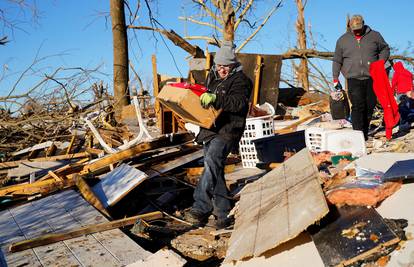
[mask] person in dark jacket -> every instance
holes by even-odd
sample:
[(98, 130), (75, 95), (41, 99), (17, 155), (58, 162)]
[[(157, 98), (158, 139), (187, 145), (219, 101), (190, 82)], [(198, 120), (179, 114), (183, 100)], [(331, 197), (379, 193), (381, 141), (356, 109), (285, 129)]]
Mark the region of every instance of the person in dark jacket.
[(221, 109), (222, 111), (212, 127), (210, 129), (202, 128), (196, 138), (196, 142), (204, 144), (204, 169), (193, 195), (194, 199), (194, 203), (191, 208), (185, 215), (185, 219), (190, 222), (197, 225), (205, 224), (212, 213), (216, 217), (215, 225), (217, 229), (229, 226), (231, 221), (227, 216), (232, 206), (232, 201), (226, 186), (224, 175), (225, 160), (233, 148), (237, 146), (243, 133), (245, 126), (245, 122), (249, 107), (249, 100), (252, 88), (252, 81), (243, 73), (241, 64), (237, 60), (234, 49), (233, 43), (224, 41), (221, 47), (215, 56), (214, 60), (215, 64), (210, 71), (206, 81), (207, 92), (201, 95), (200, 99), (202, 106), (206, 108), (211, 105), (217, 110)]
[(373, 82), (369, 72), (369, 68), (370, 64), (378, 60), (383, 59), (386, 63), (390, 54), (390, 50), (388, 45), (379, 32), (372, 30), (369, 26), (365, 25), (362, 15), (355, 15), (350, 19), (349, 26), (350, 29), (337, 40), (333, 61), (332, 71), (335, 89), (341, 90), (342, 86), (339, 81), (340, 71), (347, 80), (349, 97), (352, 105), (351, 112), (351, 117), (353, 129), (363, 131), (366, 140), (368, 137), (369, 126), (377, 100), (372, 87)]

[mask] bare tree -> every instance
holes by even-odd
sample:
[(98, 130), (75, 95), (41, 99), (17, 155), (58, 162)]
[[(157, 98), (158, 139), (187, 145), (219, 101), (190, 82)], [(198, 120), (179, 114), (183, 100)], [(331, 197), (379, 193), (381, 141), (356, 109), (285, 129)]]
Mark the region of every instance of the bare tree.
[(211, 29), (214, 32), (209, 36), (205, 35), (201, 36), (191, 35), (183, 37), (187, 40), (203, 40), (212, 45), (220, 46), (220, 39), (235, 41), (235, 34), (242, 29), (242, 25), (248, 27), (250, 33), (246, 36), (239, 34), (237, 39), (241, 42), (236, 51), (238, 52), (250, 41), (251, 41), (264, 26), (277, 9), (279, 9), (282, 5), (283, 0), (274, 1), (270, 8), (266, 11), (266, 15), (261, 18), (263, 19), (253, 19), (250, 15), (254, 12), (253, 9), (256, 4), (256, 0), (239, 0), (235, 1), (227, 0), (191, 0), (198, 8), (198, 13), (190, 16), (179, 17), (179, 19), (198, 25), (204, 26)]

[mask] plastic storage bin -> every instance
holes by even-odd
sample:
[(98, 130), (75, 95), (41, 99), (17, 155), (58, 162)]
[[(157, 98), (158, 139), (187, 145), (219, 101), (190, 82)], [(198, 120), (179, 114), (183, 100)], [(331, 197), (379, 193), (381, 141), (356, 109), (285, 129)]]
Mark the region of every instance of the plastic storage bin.
[(255, 139), (269, 136), (273, 135), (273, 113), (272, 115), (260, 116), (262, 117), (248, 118), (246, 120), (246, 126), (239, 144), (239, 151), (241, 156), (242, 162), (242, 166), (245, 168), (255, 168), (257, 163), (259, 161), (254, 143), (252, 141)]
[(331, 130), (314, 127), (310, 127), (305, 130), (305, 139), (306, 145), (310, 151), (316, 152), (329, 151), (335, 153), (343, 152), (344, 151), (351, 152), (353, 156), (359, 157), (366, 154), (366, 149), (364, 136), (362, 131), (350, 130), (351, 129)]
[(278, 135), (274, 135), (267, 137), (257, 139), (253, 140), (257, 153), (258, 158), (260, 162), (269, 163), (273, 162), (280, 163), (284, 161), (284, 151), (298, 152), (302, 149), (306, 147), (305, 138), (305, 134), (304, 130), (285, 134)]

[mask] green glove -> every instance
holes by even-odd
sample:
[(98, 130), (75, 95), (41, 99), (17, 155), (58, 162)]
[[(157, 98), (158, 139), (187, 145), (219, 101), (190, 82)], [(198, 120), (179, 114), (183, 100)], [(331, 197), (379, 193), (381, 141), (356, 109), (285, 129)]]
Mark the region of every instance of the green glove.
[(208, 106), (213, 104), (216, 100), (216, 94), (205, 92), (207, 93), (203, 93), (200, 97), (200, 101), (203, 108), (207, 108)]

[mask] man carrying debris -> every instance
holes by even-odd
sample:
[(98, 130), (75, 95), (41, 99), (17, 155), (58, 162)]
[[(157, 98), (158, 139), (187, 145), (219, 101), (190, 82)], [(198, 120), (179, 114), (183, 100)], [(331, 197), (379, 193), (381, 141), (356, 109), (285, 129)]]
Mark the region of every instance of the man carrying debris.
[(366, 141), (368, 136), (369, 125), (372, 117), (373, 111), (377, 101), (373, 88), (373, 81), (370, 75), (369, 68), (370, 64), (378, 60), (383, 59), (386, 63), (390, 54), (390, 50), (388, 45), (379, 32), (373, 30), (368, 26), (364, 24), (364, 18), (360, 15), (355, 15), (350, 19), (349, 26), (350, 29), (337, 40), (336, 47), (333, 60), (332, 71), (335, 89), (339, 90), (343, 89), (339, 80), (340, 71), (347, 80), (349, 97), (352, 105), (351, 112), (351, 117), (353, 129), (363, 131)]
[(206, 223), (211, 213), (216, 217), (215, 226), (219, 229), (229, 226), (231, 220), (227, 217), (232, 205), (230, 197), (225, 182), (224, 171), (225, 162), (228, 155), (239, 142), (245, 127), (245, 121), (249, 107), (249, 102), (252, 86), (251, 80), (243, 73), (241, 64), (237, 60), (232, 42), (224, 41), (221, 47), (214, 57), (215, 64), (210, 71), (205, 83), (208, 91), (200, 96), (200, 100), (203, 107), (208, 108), (210, 105), (217, 109), (223, 110), (210, 129), (202, 128), (195, 140), (199, 143), (203, 143), (204, 147), (204, 171), (198, 183), (193, 196), (195, 201), (192, 207), (185, 215), (186, 220), (196, 225), (202, 225)]

